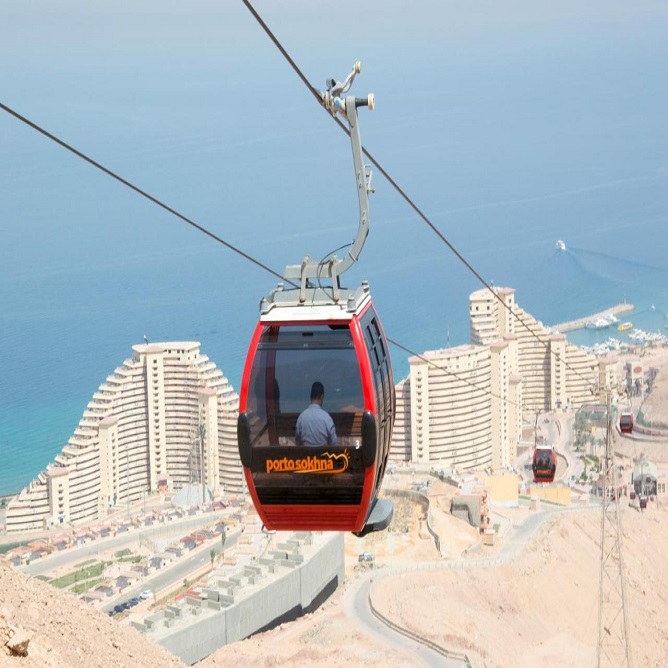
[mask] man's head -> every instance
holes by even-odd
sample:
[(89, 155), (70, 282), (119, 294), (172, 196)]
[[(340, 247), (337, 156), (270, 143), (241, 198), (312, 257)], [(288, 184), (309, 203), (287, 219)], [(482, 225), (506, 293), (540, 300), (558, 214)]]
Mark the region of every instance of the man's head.
[(318, 381), (313, 383), (310, 396), (311, 402), (318, 401), (322, 403), (324, 396), (324, 387), (322, 383)]

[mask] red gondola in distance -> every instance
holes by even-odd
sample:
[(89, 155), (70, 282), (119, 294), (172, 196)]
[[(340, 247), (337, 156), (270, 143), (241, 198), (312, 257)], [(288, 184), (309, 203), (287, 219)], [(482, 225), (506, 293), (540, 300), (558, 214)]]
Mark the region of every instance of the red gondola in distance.
[(621, 433), (633, 433), (634, 419), (634, 414), (631, 412), (622, 412), (619, 423), (619, 428)]
[[(292, 287), (281, 284), (261, 301), (259, 319), (249, 347), (242, 380), (237, 430), (240, 457), (248, 490), (266, 530), (303, 530), (348, 531), (361, 535), (388, 527), (394, 508), (389, 500), (378, 498), (388, 459), (395, 411), (395, 390), (387, 342), (366, 281), (353, 290), (340, 286), (340, 275), (356, 261), (368, 233), (368, 196), (371, 178), (364, 164), (357, 115), (358, 106), (373, 106), (373, 98), (342, 97), (361, 68), (358, 62), (343, 84), (330, 80), (328, 91), (322, 94), (323, 104), (334, 114), (341, 113), (348, 121), (352, 146), (360, 211), (358, 234), (342, 260), (334, 256), (319, 264), (306, 257), (300, 265), (286, 266), (285, 277)], [(311, 419), (307, 438), (297, 427), (300, 414), (311, 405), (318, 404), (300, 423), (300, 430)]]
[(556, 471), (556, 453), (554, 449), (551, 445), (541, 444), (537, 444), (534, 449), (532, 463), (532, 469), (534, 476), (534, 482), (541, 483), (553, 483)]

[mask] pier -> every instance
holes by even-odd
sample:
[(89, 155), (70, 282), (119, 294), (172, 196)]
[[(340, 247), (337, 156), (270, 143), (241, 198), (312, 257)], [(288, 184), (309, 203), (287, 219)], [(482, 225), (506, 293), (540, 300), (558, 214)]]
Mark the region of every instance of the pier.
[(604, 310), (586, 317), (551, 326), (549, 327), (553, 331), (557, 331), (562, 333), (576, 330), (584, 328), (586, 322), (594, 320), (610, 314), (615, 315), (626, 312), (633, 311), (635, 307), (631, 304), (623, 303)]

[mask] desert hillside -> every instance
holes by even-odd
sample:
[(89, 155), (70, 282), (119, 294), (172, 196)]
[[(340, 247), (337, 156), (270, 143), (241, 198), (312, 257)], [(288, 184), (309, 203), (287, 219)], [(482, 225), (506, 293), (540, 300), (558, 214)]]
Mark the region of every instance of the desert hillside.
[[(379, 557), (373, 571), (350, 562), (348, 581), (320, 609), (302, 619), (226, 647), (204, 660), (200, 666), (351, 666), (418, 666), (418, 660), (366, 630), (351, 610), (349, 593), (368, 575), (374, 574), (373, 602), (381, 612), (396, 623), (453, 650), (467, 653), (474, 666), (595, 666), (598, 621), (600, 512), (564, 512), (541, 527), (516, 561), (491, 567), (450, 570), (411, 570), (437, 559), (432, 540), (420, 533), (417, 518), (410, 536), (410, 544), (386, 558)], [(21, 667), (108, 666), (121, 667), (178, 666), (183, 664), (133, 629), (89, 608), (72, 596), (3, 566), (0, 570), (0, 665)], [(623, 538), (629, 631), (634, 665), (663, 667), (668, 650), (668, 598), (663, 594), (668, 577), (668, 509), (651, 503), (645, 513), (623, 505)], [(28, 657), (11, 656), (7, 646), (28, 639)], [(351, 537), (350, 552), (357, 550), (355, 537)], [(488, 556), (498, 554), (501, 546), (494, 546)], [(454, 518), (451, 532), (461, 529)], [(484, 552), (474, 552), (471, 558), (485, 556)], [(521, 512), (513, 521), (522, 522)], [(467, 530), (460, 537), (466, 542)]]
[[(429, 550), (427, 538), (417, 539), (415, 546), (393, 561), (393, 569), (380, 567), (375, 570), (372, 594), (374, 605), (393, 622), (452, 650), (467, 654), (474, 666), (500, 667), (571, 667), (595, 666), (598, 635), (598, 603), (600, 560), (600, 510), (563, 513), (545, 523), (515, 562), (490, 567), (449, 570), (414, 570)], [(345, 588), (354, 587), (356, 578), (365, 576), (356, 570), (343, 590), (322, 608), (307, 618), (224, 648), (201, 663), (205, 666), (341, 666), (418, 666), (424, 664), (406, 654), (388, 649), (379, 638), (365, 634), (359, 623), (348, 615)], [(668, 654), (668, 598), (663, 594), (668, 577), (668, 510), (652, 503), (644, 513), (625, 505), (623, 509), (623, 541), (629, 633), (633, 665), (664, 668)], [(484, 552), (476, 552), (471, 558), (483, 557)]]
[(104, 614), (90, 608), (72, 595), (16, 571), (0, 562), (0, 665), (21, 668), (62, 668), (80, 666), (107, 668), (115, 667), (154, 668), (158, 666), (166, 668), (184, 666), (182, 662), (165, 650), (127, 626), (118, 623)]

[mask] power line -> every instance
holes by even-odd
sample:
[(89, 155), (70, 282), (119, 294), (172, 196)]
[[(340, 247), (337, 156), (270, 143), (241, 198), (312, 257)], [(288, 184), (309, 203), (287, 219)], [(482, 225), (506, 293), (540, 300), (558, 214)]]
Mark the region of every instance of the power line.
[(0, 108), (49, 139), (132, 190), (198, 230), (257, 266), (272, 274), (282, 280), (287, 280), (283, 276), (212, 232), (140, 188), (95, 160), (54, 135), (8, 106), (0, 102)]
[[(545, 349), (548, 353), (564, 363), (578, 377), (593, 388), (594, 384), (577, 370), (570, 366), (566, 360), (562, 360), (559, 354), (551, 350), (550, 346), (542, 340), (506, 302), (494, 291), (492, 287), (429, 219), (406, 192), (399, 185), (366, 148), (361, 147), (364, 154), (406, 202), (453, 253), (460, 262), (491, 292), (494, 297)], [(322, 106), (322, 97), (320, 93), (309, 81), (267, 25), (259, 15), (248, 0), (242, 1), (262, 28), (284, 57), (300, 79)], [(350, 134), (348, 130), (338, 117), (334, 116), (334, 120), (345, 133)]]
[(495, 398), (503, 402), (516, 407), (517, 408), (522, 408), (517, 403), (507, 398), (501, 397), (490, 390), (480, 386), (442, 366), (420, 354), (413, 351), (388, 337), (387, 341), (410, 355), (414, 356), (425, 362), (431, 366), (443, 372), (447, 375), (452, 376), (463, 383)]

